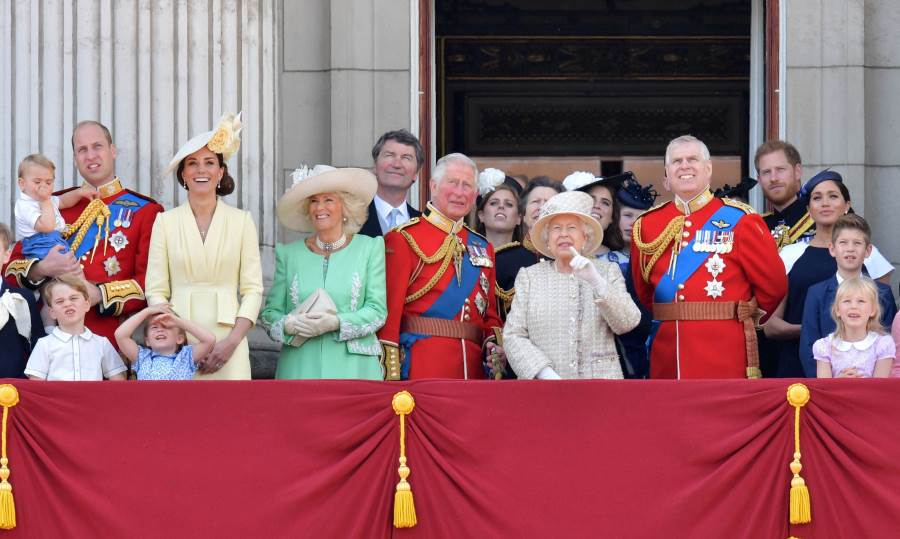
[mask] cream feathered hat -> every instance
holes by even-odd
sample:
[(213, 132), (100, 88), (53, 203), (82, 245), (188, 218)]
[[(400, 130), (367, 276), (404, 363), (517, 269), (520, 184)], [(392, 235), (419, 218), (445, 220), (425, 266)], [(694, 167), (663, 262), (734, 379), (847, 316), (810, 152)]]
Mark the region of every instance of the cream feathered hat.
[(581, 222), (589, 227), (592, 233), (582, 250), (582, 255), (588, 257), (594, 255), (601, 246), (603, 238), (603, 230), (598, 221), (591, 216), (591, 210), (593, 206), (593, 198), (584, 192), (575, 190), (560, 193), (552, 197), (541, 207), (539, 217), (530, 230), (530, 238), (536, 249), (545, 256), (550, 258), (554, 257), (544, 239), (544, 231), (553, 218), (562, 215), (571, 215), (577, 217)]
[(300, 232), (310, 232), (314, 230), (308, 215), (301, 211), (301, 202), (314, 194), (323, 193), (343, 192), (359, 199), (367, 204), (372, 201), (377, 189), (377, 180), (371, 171), (358, 168), (336, 168), (326, 165), (316, 165), (311, 169), (304, 165), (292, 172), (293, 183), (277, 203), (276, 214), (282, 225), (288, 229)]
[(185, 142), (172, 159), (163, 174), (168, 175), (176, 171), (180, 162), (188, 156), (206, 146), (214, 153), (221, 154), (226, 162), (240, 149), (240, 133), (242, 129), (241, 114), (225, 113), (215, 129), (198, 135)]

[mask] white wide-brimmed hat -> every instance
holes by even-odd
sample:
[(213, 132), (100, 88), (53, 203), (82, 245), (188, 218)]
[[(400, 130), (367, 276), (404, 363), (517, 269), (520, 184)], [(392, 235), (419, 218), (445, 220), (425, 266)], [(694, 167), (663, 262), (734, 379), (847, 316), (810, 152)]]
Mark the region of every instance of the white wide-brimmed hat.
[(198, 135), (185, 142), (172, 159), (163, 174), (168, 175), (176, 171), (180, 162), (188, 156), (206, 146), (214, 153), (222, 154), (224, 161), (228, 161), (240, 149), (240, 133), (242, 129), (241, 114), (225, 113), (220, 120), (216, 128)]
[(581, 254), (588, 257), (594, 255), (601, 246), (603, 238), (603, 231), (598, 221), (592, 217), (590, 213), (593, 206), (593, 197), (581, 191), (568, 191), (552, 196), (541, 208), (539, 218), (533, 225), (529, 234), (532, 242), (537, 250), (546, 257), (556, 258), (550, 250), (543, 237), (546, 228), (554, 218), (563, 215), (571, 215), (576, 217), (591, 229), (591, 236), (585, 244)]
[(358, 168), (336, 168), (326, 165), (316, 165), (311, 169), (304, 165), (292, 172), (293, 184), (278, 201), (276, 208), (276, 214), (283, 227), (300, 232), (311, 232), (314, 228), (307, 214), (302, 211), (301, 202), (313, 195), (320, 193), (344, 192), (368, 204), (372, 201), (377, 189), (377, 180), (371, 171)]

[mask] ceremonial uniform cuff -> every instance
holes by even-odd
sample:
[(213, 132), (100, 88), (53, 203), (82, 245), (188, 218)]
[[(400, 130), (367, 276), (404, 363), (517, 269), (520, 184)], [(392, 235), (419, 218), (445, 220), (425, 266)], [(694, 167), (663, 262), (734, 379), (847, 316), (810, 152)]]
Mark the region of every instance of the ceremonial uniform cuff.
[(483, 346), (490, 342), (494, 342), (498, 346), (503, 347), (502, 328), (498, 327), (491, 327), (488, 336), (484, 339)]
[(98, 308), (100, 314), (106, 316), (120, 316), (123, 311), (125, 302), (132, 299), (145, 300), (144, 292), (135, 279), (120, 281), (114, 281), (97, 284), (101, 294), (101, 301)]
[(384, 379), (390, 381), (396, 381), (401, 379), (401, 352), (399, 347), (396, 343), (392, 343), (388, 341), (380, 341), (382, 348), (382, 354), (381, 359)]
[(22, 259), (11, 261), (7, 267), (4, 276), (14, 276), (20, 288), (36, 289), (47, 279), (42, 279), (36, 282), (32, 281), (28, 278), (28, 274), (33, 266), (38, 261), (37, 257), (32, 259)]

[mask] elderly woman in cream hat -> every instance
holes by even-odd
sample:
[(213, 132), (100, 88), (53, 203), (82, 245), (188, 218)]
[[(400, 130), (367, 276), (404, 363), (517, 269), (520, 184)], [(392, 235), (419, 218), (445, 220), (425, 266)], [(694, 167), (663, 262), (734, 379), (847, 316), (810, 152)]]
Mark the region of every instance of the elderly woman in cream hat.
[(590, 195), (579, 191), (570, 191), (553, 196), (545, 204), (531, 231), (532, 241), (540, 253), (554, 260), (544, 260), (519, 272), (515, 282), (516, 295), (503, 332), (505, 349), (509, 363), (521, 379), (623, 378), (615, 345), (614, 336), (632, 330), (640, 321), (640, 312), (628, 293), (618, 264), (593, 258), (604, 238), (601, 224), (590, 215), (593, 201)]
[(337, 169), (319, 164), (311, 172), (305, 167), (293, 173), (294, 185), (280, 198), (276, 210), (279, 220), (287, 229), (312, 234), (304, 240), (276, 247), (276, 274), (261, 316), (272, 338), (283, 345), (275, 375), (280, 379), (384, 379), (380, 359), (381, 348), (375, 333), (387, 319), (384, 238), (356, 234), (367, 219), (367, 209), (377, 189), (376, 177), (367, 170), (352, 168)]
[(226, 114), (214, 130), (200, 134), (185, 143), (171, 161), (167, 169), (187, 192), (187, 201), (174, 209), (159, 214), (153, 227), (146, 278), (146, 295), (149, 304), (168, 303), (178, 315), (199, 324), (213, 333), (218, 341), (205, 360), (199, 363), (196, 378), (213, 379), (251, 379), (249, 348), (246, 335), (255, 323), (262, 302), (263, 284), (257, 230), (250, 213), (227, 205), (220, 197), (231, 193), (236, 185), (225, 163), (240, 149), (240, 115)]

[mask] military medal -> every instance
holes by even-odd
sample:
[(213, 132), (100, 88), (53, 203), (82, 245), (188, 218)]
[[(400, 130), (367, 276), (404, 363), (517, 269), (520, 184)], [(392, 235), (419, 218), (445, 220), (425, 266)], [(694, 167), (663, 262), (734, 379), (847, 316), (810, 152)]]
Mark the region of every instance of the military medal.
[(704, 289), (709, 297), (713, 298), (717, 298), (722, 296), (724, 292), (724, 287), (723, 283), (715, 279), (715, 276), (712, 281), (707, 281), (706, 287)]
[(483, 295), (479, 292), (477, 292), (475, 297), (475, 301), (476, 307), (480, 315), (483, 317), (485, 313), (487, 305), (487, 301)]
[(122, 224), (122, 218), (124, 210), (122, 207), (120, 207), (116, 218), (113, 223), (116, 228), (120, 227)]
[(714, 279), (720, 274), (721, 274), (726, 266), (726, 264), (722, 258), (717, 254), (715, 254), (707, 260), (705, 266)]
[(129, 243), (128, 239), (123, 232), (121, 230), (117, 231), (109, 237), (109, 242), (112, 246), (116, 253), (117, 253), (126, 247)]
[(121, 271), (120, 263), (114, 255), (103, 262), (104, 267), (106, 272), (108, 276), (112, 276), (120, 271)]
[(125, 213), (125, 218), (122, 223), (122, 227), (124, 228), (128, 228), (131, 226), (131, 222), (132, 210), (128, 209), (126, 215)]
[(483, 272), (481, 272), (479, 278), (479, 282), (482, 290), (486, 296), (489, 294), (489, 283), (487, 278)]

